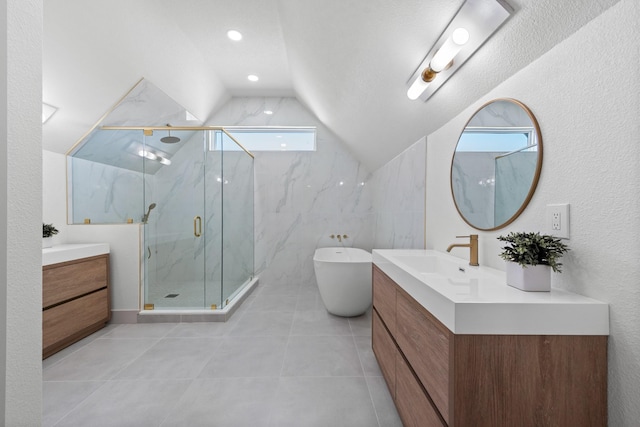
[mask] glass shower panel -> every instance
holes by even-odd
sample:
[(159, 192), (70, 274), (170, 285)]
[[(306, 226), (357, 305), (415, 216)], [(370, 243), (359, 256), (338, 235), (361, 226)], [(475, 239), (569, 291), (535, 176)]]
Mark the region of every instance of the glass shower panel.
[(223, 305), (227, 304), (253, 275), (254, 261), (254, 216), (253, 198), (254, 192), (253, 157), (243, 150), (238, 150), (238, 145), (226, 133), (219, 131), (218, 136), (222, 144), (222, 269), (222, 299)]
[(68, 222), (72, 224), (81, 224), (86, 223), (97, 224), (139, 222), (141, 218), (143, 205), (143, 158), (138, 155), (138, 151), (143, 147), (142, 133), (138, 131), (106, 131), (98, 129), (92, 132), (94, 144), (77, 147), (67, 158), (68, 176), (68, 208), (69, 215)]
[(205, 306), (209, 308), (222, 308), (222, 293), (222, 188), (223, 184), (222, 173), (222, 152), (210, 150), (215, 133), (209, 131), (204, 132), (206, 151), (205, 149), (204, 186), (204, 226), (206, 242), (204, 258), (205, 266)]
[(507, 221), (520, 209), (530, 190), (535, 175), (538, 156), (537, 147), (532, 147), (522, 151), (518, 151), (512, 152), (506, 155), (496, 157), (495, 162), (495, 191), (494, 210), (495, 224), (502, 224)]
[[(159, 160), (152, 155), (145, 157), (145, 177), (146, 181), (144, 198), (148, 218), (144, 225), (145, 243), (145, 304), (154, 304), (155, 309), (162, 308), (205, 308), (205, 263), (206, 243), (205, 220), (205, 181), (204, 132), (180, 131), (173, 131), (171, 136), (180, 138), (179, 142), (172, 143), (182, 145), (170, 159), (170, 163), (157, 168)], [(157, 130), (152, 136), (145, 136), (145, 150), (152, 152), (160, 151), (163, 147), (162, 137), (168, 136)]]

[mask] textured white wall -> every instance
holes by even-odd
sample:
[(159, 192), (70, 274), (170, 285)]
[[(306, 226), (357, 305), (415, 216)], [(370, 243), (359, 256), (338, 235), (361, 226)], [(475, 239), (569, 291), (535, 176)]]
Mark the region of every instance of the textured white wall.
[(42, 342), (41, 316), (42, 312), (41, 267), (41, 239), (40, 224), (42, 216), (41, 177), (42, 27), (42, 0), (8, 0), (0, 6), (1, 53), (4, 60), (0, 73), (3, 89), (0, 104), (1, 125), (0, 184), (2, 188), (0, 229), (0, 301), (0, 363), (2, 398), (0, 405), (0, 424), (10, 426), (32, 426), (41, 424), (42, 392), (42, 366), (41, 362)]
[[(640, 417), (640, 362), (640, 309), (640, 245), (637, 240), (640, 233), (640, 140), (640, 78), (638, 49), (640, 8), (636, 0), (623, 0), (585, 26), (537, 60), (510, 78), (427, 138), (427, 247), (442, 251), (453, 241), (455, 235), (473, 232), (457, 215), (449, 190), (449, 161), (466, 120), (485, 102), (493, 98), (510, 97), (523, 101), (535, 114), (541, 126), (544, 150), (542, 173), (536, 193), (522, 216), (508, 227), (496, 232), (480, 232), (480, 264), (503, 269), (505, 264), (499, 257), (499, 243), (494, 237), (512, 231), (546, 231), (544, 217), (546, 204), (571, 203), (571, 252), (563, 258), (564, 273), (553, 275), (553, 285), (610, 303), (609, 374), (609, 424), (613, 426), (636, 426)], [(455, 256), (468, 257), (464, 251), (454, 252)]]

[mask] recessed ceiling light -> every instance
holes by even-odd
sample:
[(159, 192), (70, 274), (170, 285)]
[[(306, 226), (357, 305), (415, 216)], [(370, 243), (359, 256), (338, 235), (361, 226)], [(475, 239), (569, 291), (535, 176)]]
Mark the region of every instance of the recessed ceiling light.
[(249, 81), (256, 82), (259, 80), (259, 77), (256, 75), (251, 74), (253, 75), (248, 75), (247, 77)]
[(235, 30), (229, 30), (227, 33), (228, 38), (234, 41), (238, 41), (242, 40), (243, 36), (242, 35), (239, 31)]
[(273, 111), (269, 110), (264, 110), (264, 114), (268, 115), (272, 115), (273, 113)]

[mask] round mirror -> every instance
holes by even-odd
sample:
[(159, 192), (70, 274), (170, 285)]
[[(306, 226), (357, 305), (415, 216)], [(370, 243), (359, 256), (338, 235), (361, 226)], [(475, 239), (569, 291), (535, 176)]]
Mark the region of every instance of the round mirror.
[(538, 123), (529, 109), (521, 102), (511, 99), (497, 99), (482, 106), (471, 118), (466, 125), (458, 141), (452, 160), (450, 180), (453, 199), (456, 207), (462, 218), (472, 227), (482, 230), (493, 230), (501, 228), (513, 222), (525, 208), (533, 195), (539, 178), (542, 162), (542, 140)]

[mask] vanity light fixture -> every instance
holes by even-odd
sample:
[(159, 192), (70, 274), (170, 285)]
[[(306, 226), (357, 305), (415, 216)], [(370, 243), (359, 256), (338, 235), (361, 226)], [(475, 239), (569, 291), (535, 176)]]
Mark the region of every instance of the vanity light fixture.
[(430, 51), (409, 80), (408, 85), (407, 97), (412, 100), (420, 98), (425, 101), (463, 64), (510, 16), (513, 10), (504, 0), (466, 0)]

